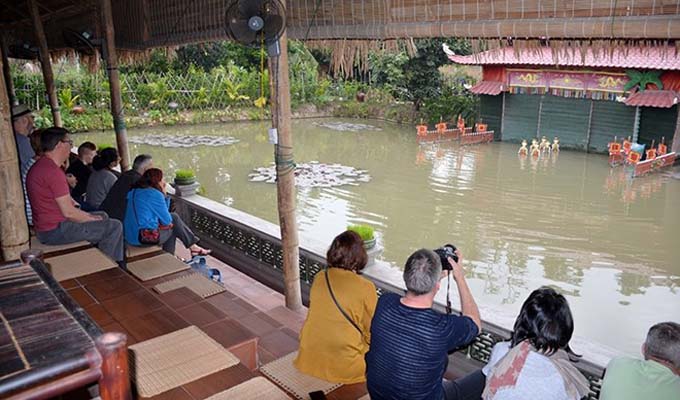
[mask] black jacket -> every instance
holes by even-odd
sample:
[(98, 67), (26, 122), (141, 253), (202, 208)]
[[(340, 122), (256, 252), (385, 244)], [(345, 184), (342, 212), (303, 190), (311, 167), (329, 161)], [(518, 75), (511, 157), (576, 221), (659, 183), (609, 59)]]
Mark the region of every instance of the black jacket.
[(74, 175), (77, 179), (77, 183), (75, 187), (71, 189), (71, 195), (75, 200), (80, 200), (86, 191), (87, 186), (90, 174), (92, 173), (92, 167), (84, 164), (81, 160), (76, 158), (72, 163), (70, 163), (69, 167), (66, 171), (66, 173), (70, 173)]
[(114, 184), (109, 191), (107, 196), (101, 204), (100, 206), (100, 210), (105, 211), (110, 218), (116, 219), (122, 222), (124, 220), (127, 203), (127, 194), (133, 185), (141, 178), (140, 174), (133, 170), (130, 170), (123, 173)]

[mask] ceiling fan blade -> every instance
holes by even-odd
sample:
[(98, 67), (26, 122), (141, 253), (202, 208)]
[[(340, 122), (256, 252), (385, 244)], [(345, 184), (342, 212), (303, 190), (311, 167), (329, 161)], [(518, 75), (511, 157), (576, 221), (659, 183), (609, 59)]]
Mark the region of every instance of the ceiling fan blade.
[(262, 10), (263, 0), (240, 0), (238, 6), (242, 17), (249, 18), (255, 15), (260, 15)]
[(234, 39), (242, 43), (247, 44), (251, 43), (256, 40), (256, 32), (251, 29), (248, 24), (248, 20), (243, 19), (241, 20), (230, 21), (229, 26), (230, 31), (233, 33)]
[(282, 16), (276, 15), (267, 15), (265, 19), (264, 31), (265, 33), (265, 40), (270, 41), (278, 39), (279, 36), (284, 28), (284, 20)]

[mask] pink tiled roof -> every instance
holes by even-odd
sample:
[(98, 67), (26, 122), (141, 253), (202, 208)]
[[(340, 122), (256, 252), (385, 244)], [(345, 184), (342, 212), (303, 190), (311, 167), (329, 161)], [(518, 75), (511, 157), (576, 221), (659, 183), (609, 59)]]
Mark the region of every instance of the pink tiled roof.
[(676, 48), (669, 46), (659, 46), (655, 47), (638, 47), (623, 49), (614, 49), (610, 56), (609, 50), (593, 51), (591, 47), (586, 50), (585, 58), (583, 58), (580, 49), (558, 50), (556, 60), (553, 54), (553, 49), (546, 47), (531, 49), (522, 49), (516, 54), (514, 48), (499, 48), (467, 56), (452, 54), (447, 54), (449, 59), (455, 63), (474, 65), (500, 64), (509, 65), (539, 65), (624, 68), (665, 70), (680, 70), (680, 52), (676, 52)]
[(629, 106), (641, 106), (650, 107), (669, 108), (680, 102), (680, 96), (676, 92), (668, 90), (646, 90), (641, 92), (637, 92), (631, 95), (625, 100), (625, 104)]
[(471, 92), (477, 94), (492, 95), (496, 95), (500, 94), (503, 90), (504, 86), (502, 82), (492, 81), (482, 81), (473, 86), (470, 90)]

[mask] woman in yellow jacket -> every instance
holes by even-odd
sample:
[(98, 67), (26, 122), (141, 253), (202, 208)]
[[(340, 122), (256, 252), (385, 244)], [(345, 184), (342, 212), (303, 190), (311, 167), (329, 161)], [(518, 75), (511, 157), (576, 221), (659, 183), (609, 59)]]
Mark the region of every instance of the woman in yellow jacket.
[[(377, 298), (375, 285), (358, 274), (366, 266), (367, 258), (362, 239), (356, 232), (345, 231), (334, 239), (326, 255), (329, 268), (316, 274), (310, 293), (310, 304), (307, 318), (301, 332), (299, 353), (293, 364), (303, 373), (331, 382), (347, 384), (365, 382), (365, 366), (364, 355), (368, 351), (370, 342), (370, 325), (376, 306)], [(334, 300), (333, 296), (346, 315), (352, 322), (345, 317)]]

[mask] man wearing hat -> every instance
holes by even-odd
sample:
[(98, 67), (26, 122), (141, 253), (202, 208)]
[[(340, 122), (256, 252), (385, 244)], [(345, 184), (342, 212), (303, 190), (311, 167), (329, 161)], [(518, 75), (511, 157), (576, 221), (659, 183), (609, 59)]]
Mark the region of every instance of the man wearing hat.
[(21, 167), (25, 166), (35, 155), (35, 153), (30, 143), (29, 136), (34, 129), (34, 123), (31, 111), (25, 104), (21, 104), (12, 107), (12, 120), (16, 143)]

